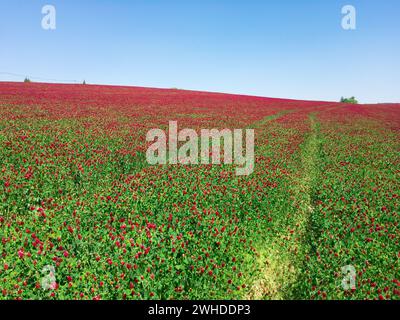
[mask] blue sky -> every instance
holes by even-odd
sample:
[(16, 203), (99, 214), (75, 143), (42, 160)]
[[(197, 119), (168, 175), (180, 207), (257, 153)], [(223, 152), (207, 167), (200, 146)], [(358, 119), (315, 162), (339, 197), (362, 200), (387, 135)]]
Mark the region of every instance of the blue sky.
[[(336, 101), (342, 96), (355, 96), (362, 102), (400, 102), (400, 0), (191, 0), (62, 0), (30, 1), (20, 0), (0, 0), (0, 81), (9, 80), (20, 81), (21, 77), (6, 74), (3, 72), (62, 80), (85, 80), (89, 83), (191, 89), (299, 99)], [(57, 12), (57, 29), (52, 32), (41, 29), (41, 8), (47, 4), (55, 5)], [(346, 31), (341, 28), (341, 8), (349, 3), (357, 9), (357, 30)]]

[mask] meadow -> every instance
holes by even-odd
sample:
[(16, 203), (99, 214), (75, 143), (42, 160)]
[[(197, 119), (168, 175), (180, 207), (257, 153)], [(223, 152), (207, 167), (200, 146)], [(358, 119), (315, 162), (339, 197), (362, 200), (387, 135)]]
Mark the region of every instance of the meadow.
[[(188, 91), (173, 89), (28, 83), (0, 83), (0, 299), (355, 299), (400, 300), (399, 194), (400, 190), (400, 104), (365, 105), (314, 101), (302, 101)], [(234, 165), (150, 165), (146, 160), (146, 133), (153, 128), (167, 129), (169, 121), (176, 121), (184, 128), (251, 128), (255, 130), (255, 166), (252, 175), (236, 176)], [(343, 279), (349, 276), (341, 270), (348, 265), (354, 269), (354, 287), (344, 288)], [(52, 271), (50, 286), (44, 286), (50, 275)]]

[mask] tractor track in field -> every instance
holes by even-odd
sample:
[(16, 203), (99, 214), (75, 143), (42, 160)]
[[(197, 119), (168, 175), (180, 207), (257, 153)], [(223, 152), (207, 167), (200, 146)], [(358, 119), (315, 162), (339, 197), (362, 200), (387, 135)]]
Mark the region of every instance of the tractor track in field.
[(299, 242), (295, 244), (297, 254), (295, 258), (292, 262), (294, 265), (294, 280), (289, 284), (287, 292), (285, 292), (285, 298), (288, 299), (297, 297), (295, 293), (297, 283), (304, 275), (304, 266), (307, 254), (310, 252), (313, 239), (314, 239), (312, 226), (313, 216), (315, 209), (313, 199), (314, 189), (317, 184), (318, 179), (320, 175), (320, 168), (319, 164), (320, 158), (320, 150), (322, 142), (320, 133), (319, 124), (315, 118), (316, 113), (311, 113), (309, 117), (311, 132), (303, 144), (301, 152), (301, 163), (302, 173), (299, 178), (295, 181), (295, 201), (294, 205), (298, 208), (298, 212), (296, 224), (297, 230), (296, 232)]
[[(310, 127), (310, 131), (301, 146), (300, 155), (299, 174), (292, 181), (292, 185), (293, 203), (288, 206), (288, 211), (296, 209), (295, 218), (295, 224), (291, 223), (290, 227), (295, 228), (296, 238), (292, 239), (288, 246), (283, 246), (285, 235), (277, 234), (278, 244), (265, 244), (263, 248), (259, 251), (260, 255), (258, 262), (261, 272), (259, 279), (256, 280), (251, 288), (250, 292), (246, 298), (259, 300), (264, 299), (278, 300), (295, 298), (293, 295), (297, 282), (301, 277), (305, 259), (309, 251), (312, 237), (310, 233), (310, 225), (311, 217), (314, 211), (312, 196), (314, 186), (319, 175), (319, 149), (322, 143), (319, 131), (319, 124), (315, 118), (315, 113), (309, 114)], [(292, 252), (296, 252), (295, 256)]]

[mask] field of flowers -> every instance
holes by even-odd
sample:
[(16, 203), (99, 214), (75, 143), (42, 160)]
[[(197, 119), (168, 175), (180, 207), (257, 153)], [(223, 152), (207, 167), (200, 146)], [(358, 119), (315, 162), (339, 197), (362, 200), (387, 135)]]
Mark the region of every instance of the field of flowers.
[[(0, 299), (382, 299), (400, 299), (400, 198), (400, 105), (352, 105), (337, 103), (285, 100), (177, 90), (83, 85), (57, 85), (30, 83), (0, 83)], [(167, 128), (169, 120), (177, 120), (180, 128), (251, 128), (255, 130), (255, 170), (251, 176), (236, 176), (233, 165), (170, 165), (150, 166), (146, 160), (146, 132), (153, 128)], [(344, 289), (342, 269), (347, 265), (355, 269), (355, 287)]]

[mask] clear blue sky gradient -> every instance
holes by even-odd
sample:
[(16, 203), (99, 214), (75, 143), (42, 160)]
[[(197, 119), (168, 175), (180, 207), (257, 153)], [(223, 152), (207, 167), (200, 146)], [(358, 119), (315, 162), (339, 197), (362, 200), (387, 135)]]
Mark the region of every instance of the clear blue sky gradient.
[[(74, 79), (91, 83), (191, 89), (287, 98), (337, 101), (342, 96), (355, 96), (362, 102), (400, 102), (400, 0), (390, 0), (179, 0), (62, 0), (0, 0), (0, 71), (61, 80)], [(57, 30), (47, 32), (41, 28), (41, 7), (46, 4), (53, 4), (57, 10)], [(357, 31), (346, 31), (341, 28), (341, 7), (349, 3), (357, 8)], [(22, 77), (0, 74), (0, 81), (9, 80), (20, 81)]]

